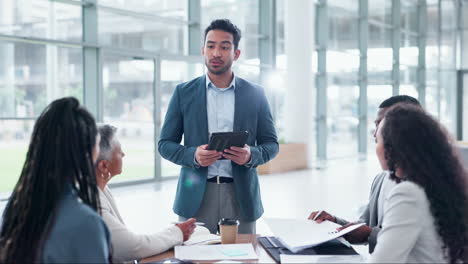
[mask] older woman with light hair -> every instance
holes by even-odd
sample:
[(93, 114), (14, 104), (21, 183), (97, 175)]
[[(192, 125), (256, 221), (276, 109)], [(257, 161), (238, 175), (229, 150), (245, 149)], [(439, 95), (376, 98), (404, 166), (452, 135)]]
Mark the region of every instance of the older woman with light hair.
[(184, 222), (168, 228), (161, 232), (149, 235), (141, 235), (133, 233), (126, 227), (117, 207), (109, 188), (105, 185), (115, 176), (122, 172), (122, 160), (125, 155), (116, 134), (117, 129), (109, 125), (99, 125), (98, 130), (101, 137), (100, 146), (100, 153), (96, 165), (96, 177), (99, 188), (99, 193), (102, 217), (110, 230), (113, 249), (113, 261), (118, 262), (137, 260), (143, 258), (158, 254), (167, 250), (188, 240), (195, 228), (195, 219), (192, 218)]

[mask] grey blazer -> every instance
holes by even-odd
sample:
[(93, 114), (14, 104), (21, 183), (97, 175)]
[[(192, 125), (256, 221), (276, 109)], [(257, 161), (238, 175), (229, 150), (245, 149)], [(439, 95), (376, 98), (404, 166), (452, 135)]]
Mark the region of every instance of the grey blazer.
[[(377, 242), (377, 238), (378, 234), (381, 230), (382, 224), (379, 220), (378, 214), (379, 210), (383, 210), (383, 208), (378, 209), (378, 201), (381, 194), (381, 191), (384, 180), (387, 176), (387, 172), (381, 172), (375, 176), (372, 184), (368, 203), (365, 208), (358, 221), (360, 222), (367, 223), (365, 224), (373, 229), (370, 235), (368, 240), (369, 248), (369, 252), (371, 253), (373, 252)], [(337, 223), (341, 225), (345, 225), (349, 223), (349, 221), (336, 217)]]
[(65, 193), (57, 208), (55, 216), (53, 220), (53, 224), (47, 237), (44, 242), (39, 262), (44, 263), (108, 263), (110, 252), (110, 235), (106, 225), (98, 214), (87, 205), (81, 202), (75, 191), (68, 184), (65, 189)]

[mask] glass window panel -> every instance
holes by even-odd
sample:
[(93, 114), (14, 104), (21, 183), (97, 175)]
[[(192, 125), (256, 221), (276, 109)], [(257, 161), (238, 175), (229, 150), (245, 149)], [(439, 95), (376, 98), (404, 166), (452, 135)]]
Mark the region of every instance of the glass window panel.
[(391, 47), (392, 34), (392, 30), (382, 26), (373, 24), (370, 23), (369, 26), (368, 31), (369, 37), (369, 41), (368, 43), (369, 49), (376, 48), (387, 47)]
[(414, 32), (418, 32), (418, 1), (408, 0), (406, 1), (402, 1), (401, 4), (401, 28), (407, 31)]
[(130, 57), (124, 57), (105, 54), (103, 57), (103, 91), (104, 113), (103, 118), (104, 122), (112, 125), (118, 128), (117, 136), (121, 144), (125, 156), (123, 162), (123, 169), (122, 174), (115, 181), (131, 180), (154, 177), (155, 162), (153, 109), (154, 105), (153, 94), (154, 70), (154, 64), (152, 60), (135, 59)]
[(437, 32), (439, 27), (439, 20), (438, 9), (438, 5), (437, 3), (433, 5), (427, 5), (427, 23), (426, 27), (428, 36), (437, 36)]
[(347, 51), (346, 52), (338, 51), (327, 51), (327, 71), (330, 73), (339, 73), (342, 78), (350, 80), (353, 83), (357, 81), (357, 76), (358, 76), (356, 72), (359, 68), (360, 60), (359, 53), (357, 49), (353, 50)]
[(410, 83), (417, 82), (417, 73), (418, 61), (419, 51), (418, 47), (415, 43), (417, 38), (406, 36), (406, 41), (404, 41), (405, 45), (400, 48), (400, 83)]
[[(405, 58), (402, 58), (409, 55), (413, 58), (415, 54), (417, 59), (418, 49), (418, 38), (415, 36), (410, 35), (406, 34), (402, 34), (400, 46), (400, 62), (401, 64), (403, 60), (404, 61)], [(412, 48), (414, 49), (410, 49), (410, 54), (407, 53), (406, 50), (401, 51), (401, 49), (405, 49), (403, 48)]]
[(107, 45), (120, 48), (131, 49), (142, 49), (161, 53), (172, 54), (184, 54), (185, 50), (185, 37), (186, 27), (183, 23), (177, 24), (168, 23), (129, 15), (123, 15), (119, 13), (111, 12), (106, 10), (98, 9), (99, 23), (98, 21), (99, 39), (99, 43), (103, 45)]
[(456, 96), (456, 80), (457, 76), (455, 71), (442, 71), (438, 74), (440, 74), (440, 82), (439, 84), (441, 88), (440, 93), (441, 97), (440, 98), (441, 109), (440, 116), (440, 121), (448, 130), (450, 132), (454, 135), (456, 130), (455, 126), (456, 120), (455, 121), (456, 113), (456, 107), (457, 103)]
[(369, 72), (368, 75), (368, 85), (385, 85), (391, 82), (391, 72)]
[(440, 96), (440, 88), (438, 85), (438, 72), (437, 68), (427, 68), (426, 71), (426, 104), (425, 109), (437, 118), (439, 115), (438, 111), (439, 103), (438, 103)]
[(461, 73), (461, 71), (459, 77), (460, 75), (461, 80), (460, 81), (461, 87), (459, 87), (462, 92), (461, 97), (462, 108), (460, 112), (457, 114), (460, 114), (463, 120), (462, 121), (462, 131), (461, 140), (465, 141), (468, 140), (468, 122), (464, 121), (467, 119), (468, 113), (468, 107), (466, 107), (468, 104), (468, 73), (465, 72)]
[(450, 0), (441, 0), (441, 13), (442, 11), (441, 19), (442, 29), (447, 29), (451, 30), (455, 29), (456, 25), (456, 15), (454, 5), (454, 1)]
[(418, 98), (418, 93), (416, 84), (401, 84), (400, 87), (400, 95), (406, 95), (411, 96), (415, 98)]
[(437, 35), (429, 35), (431, 36), (427, 36), (426, 41), (426, 47), (429, 46), (437, 46), (438, 44), (438, 39)]
[(358, 44), (358, 28), (357, 11), (352, 9), (348, 10), (343, 7), (329, 7), (329, 34), (328, 49), (356, 49)]
[(406, 84), (417, 83), (417, 66), (414, 66), (400, 65), (400, 84)]
[(222, 18), (228, 18), (242, 31), (242, 37), (238, 48), (243, 51), (238, 61), (249, 61), (258, 58), (258, 38), (259, 30), (258, 32), (259, 22), (258, 24), (259, 16), (259, 5), (258, 1), (244, 0), (201, 0), (202, 24), (202, 28), (203, 32), (212, 20)]
[(333, 79), (329, 79), (330, 82), (328, 86), (327, 95), (328, 100), (327, 109), (328, 115), (332, 117), (341, 116), (356, 116), (357, 118), (358, 113), (357, 108), (358, 104), (359, 92), (359, 87), (355, 84), (350, 84), (346, 85), (347, 80), (341, 82), (338, 77)]
[(2, 176), (0, 179), (0, 197), (7, 196), (7, 193), (11, 192), (19, 177), (24, 163), (31, 136), (33, 130), (34, 122), (33, 120), (0, 120), (0, 144), (0, 168), (2, 168)]
[(431, 67), (426, 69), (426, 85), (433, 85), (433, 86), (437, 85), (438, 79), (438, 69), (433, 67)]
[(276, 19), (277, 17), (276, 24), (276, 52), (278, 55), (286, 53), (285, 52), (285, 2), (286, 0), (277, 0), (276, 3)]
[(367, 114), (368, 118), (368, 153), (374, 153), (375, 149), (375, 140), (373, 136), (375, 129), (375, 124), (374, 122), (377, 115), (378, 109), (380, 104), (385, 100), (392, 96), (392, 85), (386, 84), (382, 85), (369, 85), (367, 94), (368, 98), (368, 110)]
[(0, 3), (0, 34), (30, 37), (46, 38), (53, 39), (75, 41), (81, 41), (82, 37), (82, 29), (81, 6), (73, 5), (46, 0), (2, 0)]
[[(190, 63), (183, 61), (173, 61), (163, 60), (161, 63), (161, 123), (163, 122), (166, 115), (168, 106), (176, 86), (181, 83), (189, 81), (204, 74), (204, 65), (201, 63)], [(178, 176), (180, 172), (180, 166), (177, 165), (161, 157), (162, 177), (169, 177)], [(176, 71), (173, 69), (179, 69)], [(159, 125), (162, 126), (162, 123)]]
[(327, 96), (328, 125), (328, 149), (327, 153), (329, 158), (333, 158), (353, 155), (357, 154), (358, 149), (357, 146), (358, 108), (359, 88), (357, 85), (349, 84), (341, 84), (338, 78), (334, 79), (330, 79), (331, 83), (328, 85)]
[(391, 47), (391, 30), (385, 28), (380, 26), (369, 24), (369, 37), (367, 57), (368, 61), (368, 68), (369, 84), (388, 84), (391, 79), (391, 74), (393, 62), (393, 51)]
[(358, 118), (351, 116), (339, 116), (337, 117), (331, 117), (327, 119), (328, 128), (327, 141), (328, 139), (327, 150), (327, 155), (328, 159), (340, 158), (354, 156), (358, 153), (358, 138), (357, 134), (358, 122)]
[(461, 9), (461, 27), (465, 29), (467, 29), (468, 27), (468, 4), (467, 6), (466, 2), (462, 2)]
[(259, 56), (258, 48), (259, 46), (259, 39), (256, 37), (246, 37), (244, 36), (241, 40), (239, 44), (239, 48), (242, 52), (238, 60), (240, 62), (242, 62), (250, 64), (254, 63), (258, 60)]
[(384, 0), (371, 0), (373, 1), (369, 1), (369, 12), (369, 19), (378, 21), (391, 25), (392, 23), (392, 17), (391, 13), (392, 7), (392, 1)]
[(257, 65), (255, 65), (238, 63), (233, 65), (233, 70), (236, 75), (240, 77), (256, 84), (260, 84), (260, 68), (261, 67), (257, 66), (259, 63), (257, 59), (256, 62)]
[(393, 56), (392, 49), (390, 48), (377, 48), (373, 49), (368, 49), (368, 71), (369, 79), (382, 80), (386, 83), (390, 80), (391, 76)]
[(443, 31), (442, 34), (441, 39), (442, 43), (440, 49), (440, 55), (441, 63), (440, 67), (444, 69), (454, 69), (455, 67), (456, 45), (456, 33), (452, 31)]
[[(464, 46), (466, 47), (461, 48), (461, 68), (466, 69), (468, 68), (468, 47)], [(468, 30), (464, 30), (462, 31), (461, 32), (461, 43), (464, 43), (461, 45), (466, 45), (467, 42), (468, 44)]]
[(431, 39), (428, 39), (426, 48), (425, 53), (426, 51), (426, 63), (427, 67), (437, 67), (439, 62), (439, 51), (437, 41), (436, 39), (429, 38)]
[(334, 10), (337, 8), (341, 9), (343, 12), (347, 12), (351, 14), (357, 14), (359, 5), (359, 1), (357, 0), (344, 0), (346, 1), (340, 0), (328, 0), (327, 3), (328, 6)]
[(438, 117), (438, 105), (437, 101), (438, 95), (438, 90), (437, 86), (431, 85), (426, 85), (426, 105), (425, 107), (426, 111), (427, 111), (435, 117)]
[(285, 108), (284, 107), (286, 94), (287, 84), (286, 86), (287, 71), (277, 70), (268, 73), (263, 84), (265, 91), (270, 107), (275, 124), (276, 131), (279, 139), (283, 142), (285, 141), (285, 128), (286, 122), (284, 118), (285, 112)]
[(40, 45), (24, 43), (10, 43), (0, 41), (0, 80), (0, 117), (9, 118), (17, 117), (24, 118), (35, 118), (40, 114), (47, 104), (55, 99), (65, 96), (76, 96), (81, 102), (83, 97), (82, 80), (82, 49), (64, 48), (48, 45)]
[(188, 11), (187, 8), (187, 0), (152, 0), (140, 1), (135, 5), (135, 1), (127, 0), (97, 0), (99, 5), (107, 6), (135, 12), (149, 13), (152, 15), (166, 17), (175, 18), (179, 19), (186, 20)]

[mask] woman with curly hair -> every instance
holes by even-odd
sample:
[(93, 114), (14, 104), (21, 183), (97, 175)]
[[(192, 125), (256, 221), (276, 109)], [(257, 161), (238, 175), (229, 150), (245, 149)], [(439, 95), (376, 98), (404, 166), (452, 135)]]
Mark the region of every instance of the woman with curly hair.
[(394, 107), (387, 112), (378, 130), (376, 152), (383, 169), (390, 171), (392, 179), (398, 183), (390, 192), (385, 203), (383, 225), (377, 241), (377, 247), (368, 262), (382, 262), (393, 263), (397, 262), (436, 263), (457, 263), (466, 261), (467, 230), (466, 225), (468, 212), (467, 203), (467, 192), (466, 174), (450, 139), (445, 131), (438, 122), (421, 109), (410, 105), (401, 104)]

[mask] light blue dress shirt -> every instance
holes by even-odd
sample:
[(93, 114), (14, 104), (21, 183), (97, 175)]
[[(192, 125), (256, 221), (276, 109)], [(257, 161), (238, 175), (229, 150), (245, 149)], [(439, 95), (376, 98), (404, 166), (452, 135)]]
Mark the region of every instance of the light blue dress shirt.
[[(217, 88), (211, 81), (207, 73), (206, 75), (207, 103), (208, 131), (210, 135), (216, 132), (232, 132), (233, 128), (235, 104), (235, 81), (236, 77), (234, 76), (232, 81), (227, 88)], [(232, 178), (232, 165), (230, 160), (224, 159), (226, 160), (219, 160), (208, 167), (208, 179), (218, 176)]]

